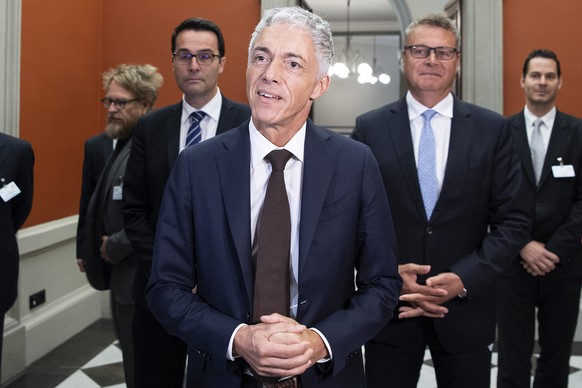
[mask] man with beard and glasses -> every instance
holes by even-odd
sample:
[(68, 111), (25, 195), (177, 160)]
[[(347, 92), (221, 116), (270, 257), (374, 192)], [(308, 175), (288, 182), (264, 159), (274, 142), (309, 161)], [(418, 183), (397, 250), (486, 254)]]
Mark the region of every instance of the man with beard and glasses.
[(127, 388), (134, 387), (132, 324), (134, 309), (134, 302), (131, 294), (137, 266), (137, 259), (133, 252), (132, 244), (126, 236), (121, 212), (122, 192), (125, 171), (131, 148), (133, 130), (139, 118), (152, 109), (157, 96), (157, 92), (163, 81), (163, 77), (153, 65), (127, 65), (123, 64), (104, 72), (103, 83), (106, 94), (101, 100), (108, 113), (106, 134), (117, 141), (115, 150), (103, 169), (87, 208), (83, 254), (85, 271), (90, 283), (97, 289), (111, 289), (111, 305), (113, 319), (123, 355)]

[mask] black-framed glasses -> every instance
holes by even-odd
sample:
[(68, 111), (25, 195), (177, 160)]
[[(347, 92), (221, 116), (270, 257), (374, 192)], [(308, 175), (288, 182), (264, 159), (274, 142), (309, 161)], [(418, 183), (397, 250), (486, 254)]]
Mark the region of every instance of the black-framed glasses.
[(106, 109), (110, 108), (111, 104), (115, 104), (114, 105), (116, 109), (120, 110), (124, 109), (127, 103), (132, 102), (137, 100), (136, 98), (127, 100), (123, 99), (113, 99), (106, 97), (100, 100), (103, 105)]
[(436, 58), (440, 60), (451, 60), (459, 50), (455, 48), (445, 46), (435, 47), (431, 47), (424, 45), (411, 45), (407, 46), (403, 46), (405, 50), (409, 50), (410, 54), (413, 58), (421, 59), (425, 59), (429, 56), (431, 51), (434, 51)]
[(187, 65), (191, 64), (193, 58), (196, 58), (197, 64), (206, 66), (210, 65), (213, 61), (215, 57), (220, 57), (220, 55), (212, 54), (214, 53), (205, 52), (193, 54), (188, 52), (179, 51), (173, 53), (173, 57), (176, 63), (183, 65)]

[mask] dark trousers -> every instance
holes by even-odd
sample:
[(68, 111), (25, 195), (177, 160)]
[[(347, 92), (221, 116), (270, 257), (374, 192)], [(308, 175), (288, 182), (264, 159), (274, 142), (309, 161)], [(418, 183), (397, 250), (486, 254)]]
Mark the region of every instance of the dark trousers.
[(1, 379), (2, 361), (2, 356), (3, 342), (4, 322), (4, 313), (0, 314), (0, 382), (1, 384)]
[(367, 388), (376, 388), (396, 387), (401, 388), (416, 388), (418, 382), (426, 348), (428, 345), (435, 370), (438, 387), (455, 388), (490, 388), (491, 362), (491, 352), (487, 346), (471, 352), (451, 353), (445, 350), (438, 339), (431, 320), (423, 318), (424, 323), (419, 326), (419, 335), (424, 340), (416, 340), (405, 346), (397, 346), (372, 340), (365, 345), (365, 364)]
[(135, 380), (137, 388), (183, 388), (187, 349), (186, 344), (179, 339), (167, 333), (149, 310), (136, 302), (133, 324), (133, 328)]
[(116, 301), (114, 288), (111, 291), (111, 305), (112, 315), (116, 333), (123, 356), (123, 362), (126, 386), (128, 388), (136, 388), (134, 372), (134, 350), (132, 328), (135, 309), (133, 304), (121, 304)]
[(513, 276), (500, 278), (498, 285), (498, 341), (499, 351), (498, 388), (516, 387), (530, 387), (532, 365), (531, 360), (534, 348), (536, 308), (537, 314), (540, 355), (535, 368), (534, 388), (562, 387), (568, 388), (569, 360), (578, 317), (582, 279), (558, 279), (546, 276), (535, 278), (524, 271), (520, 271)]

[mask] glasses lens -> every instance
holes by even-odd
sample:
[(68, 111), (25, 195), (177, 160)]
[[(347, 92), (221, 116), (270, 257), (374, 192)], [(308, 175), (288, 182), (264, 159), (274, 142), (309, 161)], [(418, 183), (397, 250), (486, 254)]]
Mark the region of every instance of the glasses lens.
[(206, 53), (201, 53), (196, 55), (197, 60), (199, 64), (203, 65), (207, 65), (211, 63), (214, 57), (212, 54)]
[(422, 59), (427, 57), (430, 53), (430, 48), (426, 46), (418, 45), (420, 46), (410, 46), (409, 48), (411, 55), (415, 58), (417, 58)]
[(184, 65), (190, 64), (192, 59), (192, 54), (185, 52), (179, 52), (174, 54), (174, 57), (177, 63)]
[(445, 47), (441, 47), (443, 48), (439, 48), (435, 49), (435, 54), (438, 59), (443, 59), (447, 60), (452, 58), (454, 54), (455, 50), (453, 48)]

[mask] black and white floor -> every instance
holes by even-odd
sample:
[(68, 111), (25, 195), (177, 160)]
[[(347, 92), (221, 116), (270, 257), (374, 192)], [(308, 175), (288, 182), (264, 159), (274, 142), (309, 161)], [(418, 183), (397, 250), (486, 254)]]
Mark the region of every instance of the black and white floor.
[[(29, 367), (24, 374), (3, 388), (125, 388), (122, 363), (122, 356), (113, 332), (113, 326), (110, 320), (104, 319), (95, 323), (49, 354)], [(571, 371), (569, 382), (569, 388), (582, 387), (582, 343), (575, 343), (573, 355), (570, 360)], [(427, 351), (419, 382), (418, 388), (437, 388), (430, 359), (430, 355)], [(493, 366), (491, 371), (492, 381), (496, 380), (497, 372), (496, 363), (498, 354), (494, 352), (493, 357)]]

